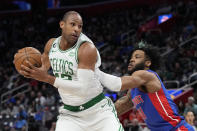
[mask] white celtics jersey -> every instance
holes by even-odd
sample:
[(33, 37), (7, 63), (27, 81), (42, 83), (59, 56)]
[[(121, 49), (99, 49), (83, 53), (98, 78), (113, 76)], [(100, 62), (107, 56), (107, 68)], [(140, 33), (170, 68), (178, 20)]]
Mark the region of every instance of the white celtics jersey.
[[(60, 49), (60, 46), (61, 36), (57, 38), (56, 39), (53, 43), (50, 50), (49, 55), (50, 62), (53, 72), (54, 76), (66, 80), (77, 80), (78, 57), (78, 49), (80, 46), (82, 44), (87, 41), (93, 44), (93, 43), (87, 36), (82, 33), (81, 34), (76, 43), (73, 47), (63, 51), (63, 50)], [(102, 87), (100, 82), (98, 79), (98, 74), (97, 76), (95, 72), (95, 86), (88, 89), (87, 93), (85, 97), (80, 95), (81, 94), (76, 95), (68, 93), (63, 89), (58, 88), (59, 93), (62, 99), (63, 103), (68, 105), (77, 106), (85, 103), (99, 94), (103, 91), (103, 87)], [(97, 50), (97, 61), (95, 65), (95, 71), (96, 73), (98, 69), (101, 64), (101, 60), (99, 52)]]

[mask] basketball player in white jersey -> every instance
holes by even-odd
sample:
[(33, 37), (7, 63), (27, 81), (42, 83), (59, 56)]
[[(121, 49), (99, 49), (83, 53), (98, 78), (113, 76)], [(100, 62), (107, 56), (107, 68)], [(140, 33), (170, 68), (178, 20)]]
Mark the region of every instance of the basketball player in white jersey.
[[(57, 38), (53, 38), (48, 41), (45, 47), (44, 52), (42, 56), (42, 67), (40, 68), (34, 67), (30, 62), (29, 64), (30, 68), (23, 65), (21, 66), (22, 70), (19, 72), (26, 77), (35, 79), (44, 82), (48, 83), (52, 85), (57, 88), (60, 95), (64, 104), (59, 110), (60, 114), (58, 118), (56, 127), (56, 131), (122, 131), (124, 130), (117, 117), (117, 114), (112, 101), (108, 98), (104, 96), (103, 92), (103, 88), (98, 78), (98, 69), (101, 63), (100, 55), (93, 43), (87, 36), (82, 33), (82, 28), (83, 24), (81, 16), (76, 11), (70, 11), (65, 14), (63, 18), (60, 22), (60, 27), (62, 30), (62, 35)], [(47, 72), (51, 65), (54, 75), (54, 76), (49, 75)]]

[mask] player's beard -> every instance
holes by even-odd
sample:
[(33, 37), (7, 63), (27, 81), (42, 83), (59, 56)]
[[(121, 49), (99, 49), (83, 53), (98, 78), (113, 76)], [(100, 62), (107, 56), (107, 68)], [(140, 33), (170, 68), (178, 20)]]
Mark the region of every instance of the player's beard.
[(137, 64), (136, 64), (134, 68), (130, 70), (128, 70), (128, 73), (131, 74), (136, 71), (140, 70), (144, 70), (145, 66), (145, 61), (143, 61), (141, 62)]

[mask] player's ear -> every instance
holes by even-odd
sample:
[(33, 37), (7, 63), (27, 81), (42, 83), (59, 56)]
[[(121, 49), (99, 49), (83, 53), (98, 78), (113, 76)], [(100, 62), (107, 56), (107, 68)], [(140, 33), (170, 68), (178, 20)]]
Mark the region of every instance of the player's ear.
[(145, 65), (146, 67), (150, 67), (151, 66), (151, 62), (152, 61), (149, 60), (145, 61)]
[(65, 21), (60, 21), (59, 23), (61, 30), (63, 28), (65, 23), (63, 22)]

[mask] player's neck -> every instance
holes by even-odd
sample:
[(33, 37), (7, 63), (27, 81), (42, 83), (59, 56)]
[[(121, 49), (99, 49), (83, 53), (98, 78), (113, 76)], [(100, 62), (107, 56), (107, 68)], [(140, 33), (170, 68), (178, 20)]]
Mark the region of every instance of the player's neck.
[(149, 68), (147, 67), (145, 67), (144, 70), (149, 70)]
[(66, 50), (74, 46), (74, 44), (72, 43), (70, 43), (62, 37), (60, 41), (60, 47), (58, 47), (62, 50)]

